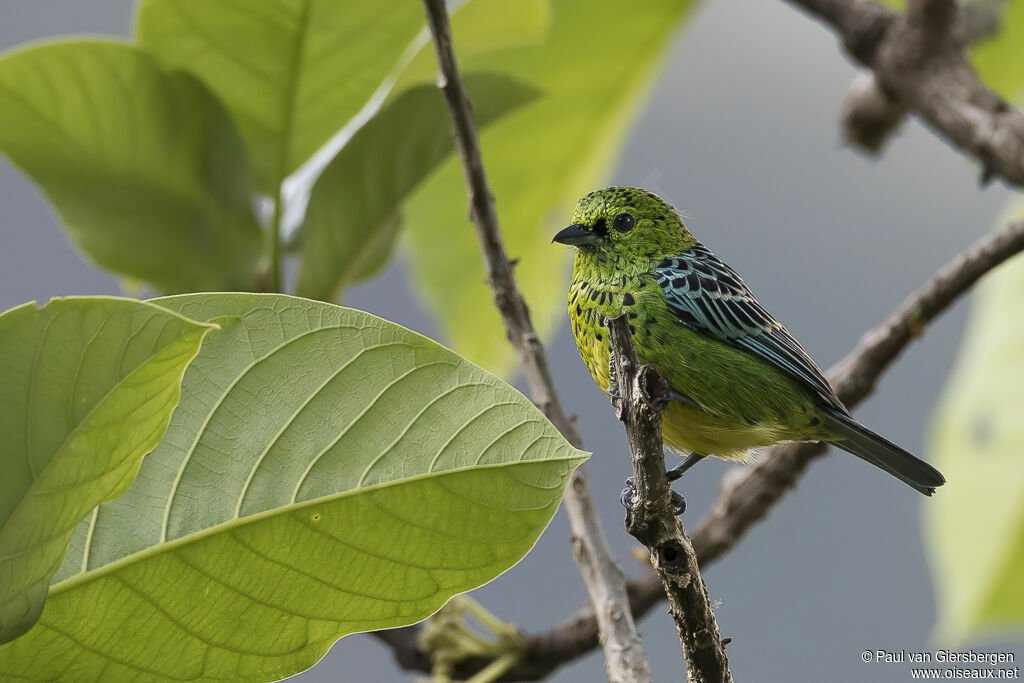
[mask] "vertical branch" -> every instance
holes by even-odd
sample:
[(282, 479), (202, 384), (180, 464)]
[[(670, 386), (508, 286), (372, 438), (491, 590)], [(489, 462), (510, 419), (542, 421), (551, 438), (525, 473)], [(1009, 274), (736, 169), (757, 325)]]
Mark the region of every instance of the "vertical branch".
[(649, 549), (652, 563), (662, 582), (685, 656), (689, 680), (701, 683), (732, 682), (725, 649), (693, 546), (672, 505), (670, 485), (665, 471), (660, 417), (668, 401), (668, 385), (663, 375), (650, 366), (641, 366), (634, 349), (626, 318), (621, 316), (608, 321), (609, 342), (612, 350), (612, 365), (621, 396), (618, 402), (619, 417), (624, 422), (634, 474), (634, 494), (629, 507), (626, 524), (628, 532)]
[[(581, 447), (582, 441), (578, 432), (561, 407), (543, 346), (533, 327), (527, 306), (517, 286), (512, 267), (504, 248), (492, 194), (486, 176), (471, 107), (460, 76), (454, 52), (448, 16), (444, 0), (423, 0), (432, 34), (440, 68), (439, 85), (445, 96), (452, 120), (454, 138), (466, 178), (470, 203), (470, 216), (476, 227), (484, 258), (488, 282), (493, 292), (496, 305), (503, 317), (509, 339), (516, 350), (534, 400), (545, 415), (574, 446)], [(624, 575), (614, 560), (597, 516), (584, 469), (579, 467), (570, 481), (564, 498), (573, 533), (574, 553), (596, 614), (609, 679), (614, 682), (651, 681), (651, 673), (629, 605)]]
[(605, 652), (606, 667), (610, 681), (651, 681), (651, 673), (630, 606), (624, 574), (615, 560), (600, 522), (595, 503), (584, 473), (578, 469), (570, 481), (565, 498), (565, 503), (571, 525), (574, 558), (579, 567), (598, 621), (599, 638)]

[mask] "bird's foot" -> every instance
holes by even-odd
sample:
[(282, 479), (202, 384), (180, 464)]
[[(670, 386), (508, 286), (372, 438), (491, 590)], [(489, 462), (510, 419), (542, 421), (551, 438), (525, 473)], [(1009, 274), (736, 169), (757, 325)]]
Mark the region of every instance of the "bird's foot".
[[(627, 512), (627, 522), (631, 510), (632, 500), (635, 494), (635, 483), (633, 477), (629, 477), (625, 479), (624, 486), (620, 494), (620, 502)], [(686, 502), (683, 495), (671, 489), (671, 503), (677, 516), (681, 515), (685, 512), (686, 506)]]
[(676, 516), (680, 516), (683, 515), (686, 509), (686, 502), (684, 496), (675, 490), (671, 490), (671, 503), (675, 511)]
[(607, 389), (607, 393), (610, 399), (613, 406), (618, 407), (618, 403), (622, 398), (622, 396), (618, 386), (613, 380), (609, 385)]
[(620, 494), (620, 503), (628, 512), (631, 508), (631, 502), (635, 492), (635, 483), (633, 477), (627, 477), (624, 483), (624, 487)]

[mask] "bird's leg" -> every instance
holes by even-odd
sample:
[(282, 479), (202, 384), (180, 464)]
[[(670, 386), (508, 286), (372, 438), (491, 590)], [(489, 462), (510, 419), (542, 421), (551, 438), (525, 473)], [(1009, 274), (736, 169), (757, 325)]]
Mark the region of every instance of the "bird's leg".
[(691, 453), (685, 460), (675, 467), (667, 471), (666, 475), (669, 481), (673, 482), (679, 479), (691, 468), (698, 462), (705, 458), (706, 456), (696, 453)]
[[(691, 453), (683, 462), (666, 472), (666, 477), (670, 483), (675, 481), (682, 477), (684, 473), (705, 457), (703, 454)], [(686, 507), (686, 502), (683, 495), (671, 489), (671, 502), (678, 516), (684, 514)]]
[(693, 399), (685, 395), (670, 389), (669, 392), (669, 399), (672, 401), (676, 401), (697, 409), (702, 409), (700, 405)]

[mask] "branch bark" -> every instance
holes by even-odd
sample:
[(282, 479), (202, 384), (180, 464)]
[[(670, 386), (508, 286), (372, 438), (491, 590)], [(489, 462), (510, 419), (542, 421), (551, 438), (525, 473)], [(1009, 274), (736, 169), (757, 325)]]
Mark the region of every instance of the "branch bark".
[[(943, 266), (880, 324), (863, 335), (854, 349), (828, 372), (829, 378), (847, 407), (853, 408), (871, 394), (881, 376), (914, 340), (923, 334), (927, 326), (974, 286), (982, 276), (1024, 250), (1024, 221), (1017, 221), (980, 239)], [(777, 446), (767, 450), (753, 467), (731, 470), (714, 505), (691, 537), (701, 568), (725, 555), (792, 487), (811, 461), (826, 451), (818, 443)], [(501, 679), (509, 681), (540, 680), (559, 667), (587, 653), (598, 645), (598, 627), (592, 607), (586, 606), (552, 629), (536, 634), (523, 634), (526, 641), (523, 659)], [(632, 613), (639, 619), (666, 597), (660, 577), (652, 572), (627, 584)], [(415, 651), (415, 636), (400, 645), (391, 644), (403, 668), (429, 672), (429, 659)], [(471, 674), (487, 662), (466, 662), (462, 674)], [(372, 634), (383, 640), (392, 637), (380, 632)]]
[[(911, 0), (905, 14), (897, 14), (869, 0), (787, 0), (825, 23), (835, 32), (850, 55), (873, 72), (875, 90), (867, 92), (875, 104), (888, 100), (891, 107), (881, 109), (878, 121), (858, 122), (867, 132), (866, 146), (878, 148), (899, 119), (898, 112), (904, 108), (916, 114), (944, 140), (981, 162), (983, 183), (999, 176), (1012, 185), (1024, 188), (1024, 115), (983, 84), (967, 61), (963, 50), (974, 30), (956, 9), (954, 0)], [(863, 117), (866, 111), (847, 101), (846, 111)], [(856, 137), (857, 133), (846, 120), (846, 135)]]
[(669, 388), (666, 379), (655, 368), (641, 365), (636, 354), (625, 315), (607, 322), (614, 374), (621, 397), (617, 403), (617, 413), (625, 426), (633, 469), (634, 494), (627, 513), (626, 530), (649, 549), (652, 565), (660, 578), (683, 649), (687, 667), (687, 680), (702, 683), (732, 683), (725, 649), (693, 546), (672, 504), (670, 484), (666, 476), (662, 435), (662, 414), (668, 402)]
[[(450, 24), (444, 0), (424, 0), (428, 23), (432, 33), (440, 71), (438, 84), (445, 96), (452, 120), (453, 135), (466, 178), (470, 202), (470, 216), (476, 227), (484, 258), (488, 282), (493, 292), (496, 305), (502, 315), (509, 339), (516, 350), (533, 398), (538, 407), (574, 447), (582, 447), (582, 438), (560, 404), (543, 346), (533, 327), (527, 306), (518, 288), (512, 266), (505, 251), (493, 198), (486, 175), (470, 103), (460, 76), (454, 52)], [(586, 585), (595, 614), (610, 681), (627, 683), (651, 681), (651, 673), (629, 605), (624, 575), (615, 561), (598, 518), (584, 467), (574, 472), (566, 491), (565, 502), (573, 534), (574, 556)]]

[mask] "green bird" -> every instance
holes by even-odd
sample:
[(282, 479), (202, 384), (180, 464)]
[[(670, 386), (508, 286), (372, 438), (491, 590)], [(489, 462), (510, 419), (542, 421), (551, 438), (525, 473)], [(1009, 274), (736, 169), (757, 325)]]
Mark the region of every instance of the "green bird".
[[(938, 470), (854, 420), (816, 364), (790, 332), (763, 307), (737, 273), (691, 235), (675, 208), (653, 193), (632, 187), (612, 187), (589, 193), (578, 202), (570, 225), (556, 234), (553, 241), (576, 247), (573, 275), (568, 298), (568, 309), (577, 346), (589, 371), (602, 390), (615, 398), (609, 365), (610, 353), (605, 319), (626, 314), (639, 360), (658, 369), (668, 379), (671, 400), (663, 416), (663, 438), (668, 447), (690, 456), (668, 474), (674, 480), (707, 454), (730, 460), (747, 460), (750, 450), (783, 442), (826, 441), (888, 472), (927, 496), (946, 481)], [(624, 497), (631, 496), (628, 479)]]

